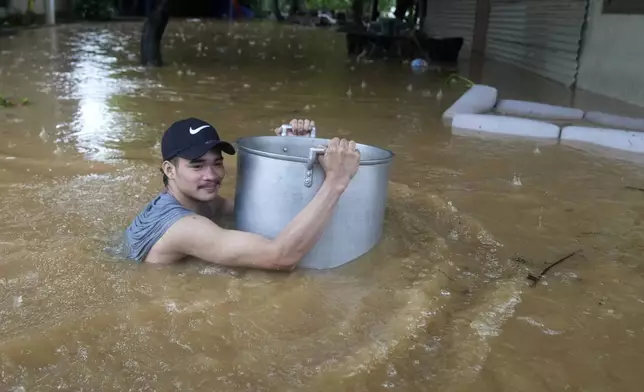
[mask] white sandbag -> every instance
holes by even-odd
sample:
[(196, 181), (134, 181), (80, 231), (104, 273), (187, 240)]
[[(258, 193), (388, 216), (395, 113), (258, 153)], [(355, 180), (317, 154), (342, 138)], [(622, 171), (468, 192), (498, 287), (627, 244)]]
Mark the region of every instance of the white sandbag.
[(444, 113), (442, 117), (445, 125), (450, 126), (455, 115), (463, 113), (481, 113), (490, 111), (496, 104), (498, 94), (497, 89), (486, 85), (477, 85), (479, 84), (473, 86), (449, 107)]
[(644, 131), (644, 118), (636, 118), (613, 115), (611, 114), (593, 111), (585, 112), (584, 120), (600, 125), (624, 129)]
[(452, 125), (452, 129), (500, 134), (524, 137), (554, 139), (558, 139), (560, 132), (560, 127), (554, 124), (540, 121), (522, 118), (485, 114), (458, 114), (453, 118)]
[(584, 115), (584, 111), (580, 109), (546, 104), (526, 101), (512, 100), (500, 100), (495, 107), (495, 111), (498, 113), (510, 115), (530, 117), (534, 118), (550, 120), (581, 120)]
[(578, 126), (567, 126), (562, 129), (561, 138), (561, 142), (574, 141), (590, 143), (601, 146), (626, 151), (644, 153), (644, 132), (631, 131), (625, 130), (605, 128), (586, 127)]

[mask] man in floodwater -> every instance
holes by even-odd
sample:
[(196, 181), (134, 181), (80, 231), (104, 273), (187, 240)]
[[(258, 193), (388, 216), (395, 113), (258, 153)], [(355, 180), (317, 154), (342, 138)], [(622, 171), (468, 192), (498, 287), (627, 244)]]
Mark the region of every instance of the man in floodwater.
[[(217, 195), (225, 174), (223, 153), (234, 155), (236, 150), (230, 143), (221, 140), (216, 130), (211, 124), (197, 118), (188, 118), (173, 123), (163, 135), (161, 145), (163, 162), (162, 169), (165, 189), (147, 204), (126, 230), (127, 257), (142, 262), (164, 264), (176, 262), (190, 256), (217, 264), (228, 266), (291, 270), (312, 248), (320, 237), (330, 219), (340, 197), (358, 170), (360, 158), (355, 142), (336, 138), (331, 140), (319, 161), (326, 174), (324, 182), (313, 199), (282, 231), (275, 239), (268, 239), (252, 233), (223, 229), (214, 222), (217, 217), (234, 212), (234, 201)], [(314, 124), (307, 120), (293, 120), (290, 136), (303, 136), (309, 134)], [(274, 133), (280, 134), (279, 127)]]

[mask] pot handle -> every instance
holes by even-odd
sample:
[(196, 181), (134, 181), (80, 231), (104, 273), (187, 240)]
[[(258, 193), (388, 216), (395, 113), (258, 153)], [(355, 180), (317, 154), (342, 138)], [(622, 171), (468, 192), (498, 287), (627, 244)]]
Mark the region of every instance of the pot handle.
[(313, 169), (319, 155), (325, 154), (326, 148), (324, 147), (312, 147), (309, 152), (309, 155), (306, 164), (305, 183), (304, 181), (306, 187), (312, 187), (312, 179)]
[[(281, 136), (286, 136), (288, 130), (292, 130), (293, 127), (289, 124), (285, 124), (281, 126)], [(310, 134), (310, 137), (315, 138), (316, 136), (316, 127), (312, 127)]]

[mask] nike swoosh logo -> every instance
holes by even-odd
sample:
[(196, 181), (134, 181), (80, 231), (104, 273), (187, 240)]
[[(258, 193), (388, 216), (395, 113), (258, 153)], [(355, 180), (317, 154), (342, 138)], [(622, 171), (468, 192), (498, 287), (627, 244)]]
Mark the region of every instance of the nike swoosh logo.
[(190, 134), (194, 135), (196, 134), (203, 129), (206, 128), (210, 127), (209, 125), (206, 125), (199, 127), (195, 129), (190, 128), (189, 130)]

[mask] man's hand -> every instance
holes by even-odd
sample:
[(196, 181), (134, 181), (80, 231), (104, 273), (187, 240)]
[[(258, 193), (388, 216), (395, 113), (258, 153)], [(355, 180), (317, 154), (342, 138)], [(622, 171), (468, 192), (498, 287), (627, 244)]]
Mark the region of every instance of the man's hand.
[[(305, 119), (294, 119), (290, 121), (292, 129), (287, 131), (287, 136), (309, 136), (312, 130), (315, 126), (315, 122), (311, 120)], [(282, 131), (281, 127), (277, 127), (274, 131), (277, 136), (280, 136)]]
[(336, 137), (331, 140), (326, 150), (324, 155), (319, 158), (320, 163), (326, 174), (326, 179), (340, 186), (341, 189), (345, 189), (358, 171), (360, 160), (360, 153), (356, 148), (356, 144), (353, 140), (349, 141), (345, 139), (339, 139)]

